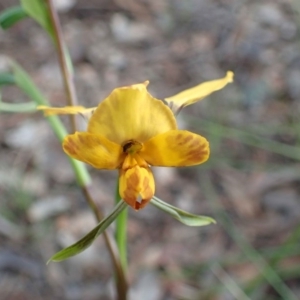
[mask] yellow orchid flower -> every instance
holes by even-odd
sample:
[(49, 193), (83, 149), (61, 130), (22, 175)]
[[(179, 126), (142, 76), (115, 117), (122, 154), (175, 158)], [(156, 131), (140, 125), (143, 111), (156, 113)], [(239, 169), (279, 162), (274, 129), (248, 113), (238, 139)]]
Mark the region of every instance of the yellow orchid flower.
[[(89, 120), (86, 132), (78, 132), (66, 136), (63, 142), (63, 149), (70, 156), (100, 169), (119, 169), (119, 194), (125, 202), (136, 210), (142, 208), (152, 199), (155, 189), (154, 179), (149, 165), (156, 166), (188, 166), (200, 164), (208, 159), (209, 153), (209, 145), (206, 139), (201, 136), (185, 130), (178, 130), (175, 118), (171, 110), (161, 101), (152, 97), (148, 92), (145, 83), (115, 89), (105, 100), (101, 102)], [(38, 107), (48, 113), (54, 113), (53, 108)]]
[[(197, 134), (184, 130), (178, 130), (176, 121), (172, 110), (160, 100), (151, 96), (147, 90), (148, 81), (140, 84), (117, 88), (95, 108), (87, 109), (81, 106), (57, 108), (42, 106), (36, 108), (44, 111), (45, 115), (64, 114), (92, 114), (89, 120), (86, 132), (78, 132), (66, 136), (63, 142), (63, 148), (66, 153), (73, 158), (89, 164), (98, 169), (119, 169), (119, 192), (121, 197), (125, 202), (136, 210), (143, 208), (154, 196), (155, 186), (153, 175), (150, 166), (161, 166), (174, 167), (198, 165), (206, 161), (209, 156), (209, 143), (205, 138)], [(231, 75), (227, 73), (226, 78), (206, 83), (182, 93), (182, 98), (179, 94), (165, 100), (171, 104), (173, 109), (177, 107), (181, 108), (195, 102), (204, 96), (224, 87), (230, 80)]]
[(174, 114), (178, 114), (183, 107), (193, 104), (201, 100), (210, 95), (210, 94), (223, 88), (229, 83), (233, 82), (234, 72), (228, 71), (225, 77), (220, 79), (205, 82), (198, 85), (190, 89), (181, 92), (171, 97), (165, 98), (165, 101), (170, 107), (174, 113)]

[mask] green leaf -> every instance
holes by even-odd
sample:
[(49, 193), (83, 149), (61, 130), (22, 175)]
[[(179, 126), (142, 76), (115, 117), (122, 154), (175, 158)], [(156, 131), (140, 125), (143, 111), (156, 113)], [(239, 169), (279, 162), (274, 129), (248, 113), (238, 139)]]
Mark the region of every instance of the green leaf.
[[(26, 13), (42, 26), (48, 33), (51, 37), (55, 45), (57, 46), (57, 39), (54, 32), (53, 23), (50, 16), (50, 11), (47, 5), (47, 1), (43, 0), (20, 0), (22, 6)], [(68, 69), (70, 70), (71, 74), (73, 74), (73, 65), (71, 60), (70, 55), (64, 41), (62, 41), (63, 45), (63, 51), (66, 58), (67, 64)]]
[[(25, 71), (22, 67), (15, 62), (11, 60), (10, 61), (10, 65), (12, 69), (15, 82), (18, 87), (34, 101), (38, 105), (48, 105), (48, 102), (36, 86), (35, 84), (29, 75)], [(65, 131), (62, 138), (66, 135)]]
[(4, 29), (8, 29), (20, 20), (28, 16), (23, 7), (19, 6), (15, 6), (7, 9), (2, 12), (0, 16), (0, 26)]
[(53, 29), (50, 17), (48, 8), (46, 4), (46, 1), (42, 0), (20, 0), (22, 6), (25, 12), (37, 22), (49, 33), (52, 38), (54, 38)]
[(89, 247), (99, 235), (105, 231), (105, 230), (116, 218), (127, 206), (127, 205), (124, 201), (120, 201), (114, 209), (111, 214), (104, 219), (91, 231), (85, 236), (77, 242), (74, 244), (58, 252), (49, 259), (47, 263), (52, 262), (50, 261), (58, 262), (69, 258), (80, 253)]
[(191, 226), (203, 226), (208, 225), (212, 223), (216, 223), (216, 221), (210, 217), (197, 215), (192, 214), (173, 206), (169, 204), (154, 196), (150, 202), (152, 204), (163, 211), (168, 213), (177, 220), (186, 225)]
[[(21, 66), (11, 59), (10, 58), (9, 63), (13, 73), (16, 85), (32, 100), (38, 105), (49, 105), (46, 99), (37, 87), (29, 75)], [(68, 157), (73, 168), (75, 173), (77, 182), (78, 182), (79, 186), (85, 186), (90, 184), (91, 180), (90, 176), (84, 164), (81, 162), (70, 157)], [(55, 134), (61, 142), (67, 134), (67, 132), (63, 124), (57, 116), (48, 116), (47, 119)]]
[(9, 73), (5, 73), (7, 72), (3, 73), (0, 73), (0, 86), (12, 84), (15, 84), (15, 79), (13, 74)]

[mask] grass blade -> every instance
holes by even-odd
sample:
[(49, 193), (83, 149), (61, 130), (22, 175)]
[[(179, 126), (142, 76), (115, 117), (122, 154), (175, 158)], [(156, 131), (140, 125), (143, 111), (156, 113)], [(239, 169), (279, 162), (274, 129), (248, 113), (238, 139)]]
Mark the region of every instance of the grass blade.
[(17, 6), (6, 9), (2, 12), (0, 16), (0, 26), (5, 30), (9, 28), (19, 21), (23, 19), (28, 16), (26, 12), (23, 8), (22, 6)]

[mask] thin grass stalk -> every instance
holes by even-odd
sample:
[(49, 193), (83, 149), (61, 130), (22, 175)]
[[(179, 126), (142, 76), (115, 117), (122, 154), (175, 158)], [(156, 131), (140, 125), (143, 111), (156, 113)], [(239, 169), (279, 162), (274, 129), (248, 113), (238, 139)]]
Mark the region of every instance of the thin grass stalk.
[(283, 299), (288, 300), (296, 300), (297, 298), (294, 294), (283, 281), (279, 275), (267, 262), (258, 251), (253, 248), (248, 242), (245, 237), (241, 234), (235, 225), (225, 211), (220, 207), (221, 205), (218, 200), (218, 196), (207, 176), (201, 178), (201, 186), (203, 190), (209, 195), (209, 199), (212, 199), (212, 204), (217, 216), (216, 219), (218, 223), (222, 224), (232, 238), (245, 254), (255, 265), (264, 277), (268, 283), (272, 286)]

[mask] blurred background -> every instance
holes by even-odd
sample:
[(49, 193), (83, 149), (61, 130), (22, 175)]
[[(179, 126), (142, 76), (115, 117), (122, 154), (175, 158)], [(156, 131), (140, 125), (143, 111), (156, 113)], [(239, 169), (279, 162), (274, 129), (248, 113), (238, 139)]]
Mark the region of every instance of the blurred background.
[[(300, 167), (300, 101), (300, 2), (296, 0), (150, 0), (76, 0), (56, 0), (64, 35), (74, 63), (76, 87), (80, 104), (89, 107), (95, 106), (116, 87), (150, 80), (149, 92), (161, 99), (204, 81), (220, 78), (230, 69), (235, 72), (235, 82), (197, 104), (183, 110), (178, 117), (179, 126), (201, 134), (210, 141), (211, 155), (208, 163), (192, 168), (155, 168), (157, 196), (171, 204), (194, 213), (211, 216), (217, 220), (217, 224), (198, 228), (187, 227), (150, 205), (138, 212), (130, 210), (128, 229), (130, 300), (229, 300), (233, 299), (280, 300), (300, 299)], [(110, 258), (101, 237), (84, 253), (61, 263), (44, 264), (52, 254), (76, 241), (94, 227), (96, 223), (76, 183), (67, 159), (42, 114), (38, 113), (0, 114), (0, 300), (111, 299), (113, 286)], [(64, 106), (66, 101), (55, 50), (47, 34), (32, 19), (25, 19), (6, 31), (0, 31), (0, 54), (15, 58), (29, 73), (53, 106)], [(113, 208), (116, 173), (91, 169), (93, 180), (93, 192), (98, 204), (107, 214)], [(14, 103), (29, 101), (17, 88), (11, 86), (1, 89), (3, 101)], [(14, 0), (0, 0), (0, 11), (19, 3)], [(4, 63), (1, 55), (0, 66)]]

